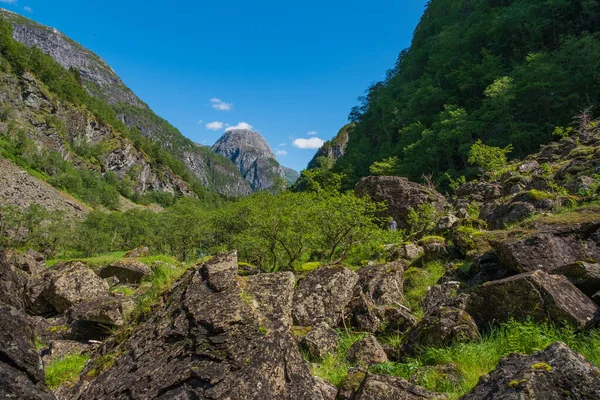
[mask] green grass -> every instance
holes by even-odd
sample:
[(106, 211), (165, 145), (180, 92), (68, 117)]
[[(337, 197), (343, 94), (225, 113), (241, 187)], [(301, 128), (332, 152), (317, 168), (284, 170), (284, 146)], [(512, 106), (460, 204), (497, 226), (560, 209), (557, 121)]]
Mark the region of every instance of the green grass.
[(80, 374), (90, 357), (86, 355), (74, 354), (52, 360), (45, 369), (46, 378), (46, 382), (49, 388), (53, 390), (63, 385), (74, 385), (79, 379)]
[(119, 293), (129, 297), (133, 296), (136, 294), (136, 290), (134, 288), (126, 286), (118, 286), (111, 289), (111, 292)]
[(299, 274), (304, 274), (319, 268), (320, 267), (324, 265), (324, 263), (320, 262), (307, 262), (295, 268), (295, 272)]
[[(413, 378), (417, 384), (429, 390), (447, 393), (450, 399), (457, 399), (471, 390), (477, 383), (480, 377), (492, 371), (502, 358), (513, 352), (529, 355), (536, 351), (543, 350), (549, 345), (557, 341), (563, 341), (572, 349), (581, 353), (592, 363), (600, 366), (600, 330), (592, 330), (587, 332), (577, 333), (573, 330), (568, 328), (557, 328), (551, 325), (537, 324), (533, 322), (518, 322), (512, 321), (500, 326), (484, 336), (481, 341), (465, 343), (458, 343), (446, 348), (437, 349), (431, 348), (424, 351), (418, 359), (412, 359), (405, 363), (391, 363), (380, 364), (372, 367), (373, 372), (398, 376), (408, 379)], [(446, 374), (442, 367), (453, 365), (454, 374)]]
[(423, 317), (422, 301), (429, 287), (436, 284), (439, 279), (443, 276), (446, 271), (442, 263), (438, 261), (434, 261), (424, 265), (423, 268), (411, 267), (405, 271), (404, 275), (405, 283), (405, 287), (404, 292), (406, 304), (412, 311), (413, 315), (417, 317)]
[[(142, 318), (150, 312), (153, 306), (162, 294), (172, 286), (176, 280), (182, 276), (188, 268), (192, 267), (195, 263), (184, 264), (177, 262), (174, 264), (168, 263), (169, 264), (159, 263), (152, 268), (152, 274), (144, 278), (142, 285), (146, 287), (145, 291), (136, 298), (136, 305), (131, 318), (134, 321)], [(164, 261), (164, 257), (160, 257), (160, 261)]]
[(122, 258), (127, 253), (122, 251), (120, 252), (113, 252), (93, 257), (85, 258), (72, 258), (64, 257), (66, 258), (48, 260), (45, 265), (49, 268), (52, 267), (59, 262), (66, 262), (79, 261), (87, 265), (92, 268), (99, 268), (109, 264)]
[[(327, 355), (318, 363), (312, 364), (311, 369), (312, 376), (318, 376), (328, 381), (338, 387), (340, 387), (349, 369), (354, 366), (348, 361), (346, 356), (349, 349), (355, 342), (366, 336), (366, 334), (362, 333), (347, 332), (339, 331), (340, 340), (337, 353)], [(315, 361), (309, 359), (307, 354), (304, 354), (309, 361)]]

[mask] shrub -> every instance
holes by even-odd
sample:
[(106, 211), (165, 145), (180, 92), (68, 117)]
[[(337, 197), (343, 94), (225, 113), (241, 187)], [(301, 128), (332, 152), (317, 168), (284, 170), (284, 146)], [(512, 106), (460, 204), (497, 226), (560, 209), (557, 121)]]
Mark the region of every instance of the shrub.
[(512, 152), (513, 149), (512, 144), (504, 148), (490, 146), (483, 144), (481, 140), (478, 140), (471, 148), (469, 151), (468, 162), (478, 166), (486, 171), (491, 171), (499, 169), (505, 166), (507, 162), (507, 155)]

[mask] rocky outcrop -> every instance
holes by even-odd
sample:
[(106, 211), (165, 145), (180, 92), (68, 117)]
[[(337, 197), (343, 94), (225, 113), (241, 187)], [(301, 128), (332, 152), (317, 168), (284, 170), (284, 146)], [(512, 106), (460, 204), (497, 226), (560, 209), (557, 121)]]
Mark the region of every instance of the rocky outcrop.
[(366, 266), (358, 270), (359, 279), (354, 289), (352, 301), (348, 304), (346, 314), (350, 316), (349, 323), (359, 331), (375, 333), (381, 330), (391, 333), (401, 333), (414, 324), (414, 318), (404, 310), (399, 307), (403, 301), (403, 277), (404, 263), (397, 261), (384, 264)]
[(33, 250), (29, 250), (23, 253), (22, 254), (14, 250), (10, 250), (4, 253), (8, 263), (25, 272), (29, 274), (37, 274), (42, 272), (46, 269), (45, 265), (46, 259), (44, 255)]
[(123, 259), (114, 262), (101, 268), (98, 272), (98, 276), (105, 279), (111, 277), (117, 278), (119, 282), (134, 284), (139, 284), (143, 278), (151, 274), (151, 269), (145, 264), (134, 259)]
[(324, 322), (335, 328), (340, 322), (346, 307), (352, 298), (353, 289), (359, 277), (354, 272), (342, 267), (322, 267), (307, 274), (299, 283), (294, 293), (293, 304), (293, 317), (296, 325), (305, 326), (314, 326), (319, 323)]
[(2, 250), (0, 250), (0, 398), (13, 399), (50, 400), (55, 399), (44, 383), (44, 373), (39, 355), (34, 344), (34, 334), (29, 320), (23, 312), (23, 283), (12, 266), (7, 263)]
[(55, 398), (46, 387), (44, 381), (44, 373), (39, 355), (35, 348), (34, 341), (34, 334), (25, 315), (14, 307), (0, 303), (0, 398), (13, 399), (50, 400)]
[(148, 256), (149, 252), (149, 248), (145, 246), (141, 246), (127, 252), (124, 256), (124, 258), (135, 258), (144, 257)]
[(76, 336), (85, 339), (103, 339), (111, 335), (113, 329), (124, 325), (127, 318), (133, 309), (134, 305), (131, 299), (124, 297), (118, 297), (105, 296), (85, 301), (78, 304), (68, 311), (68, 320), (71, 328)]
[(40, 275), (32, 277), (27, 283), (27, 291), (26, 295), (28, 311), (34, 314), (41, 314), (62, 313), (75, 305), (87, 300), (91, 300), (108, 294), (109, 285), (83, 264), (78, 262), (70, 264), (59, 264)]
[(383, 363), (388, 361), (387, 355), (384, 349), (374, 336), (370, 335), (353, 344), (348, 351), (348, 359), (356, 365), (363, 367), (368, 367), (373, 364)]
[(525, 273), (504, 279), (487, 283), (476, 288), (470, 296), (467, 306), (467, 311), (474, 319), (479, 327), (483, 330), (493, 323), (507, 322), (510, 318), (523, 319), (530, 317), (537, 322), (545, 322), (549, 321), (560, 324), (567, 324), (581, 329), (594, 325), (600, 319), (600, 311), (598, 307), (566, 278), (560, 275), (549, 275), (541, 270), (537, 270), (529, 273)]
[(441, 394), (430, 392), (418, 386), (414, 385), (403, 379), (398, 377), (377, 375), (369, 373), (362, 382), (356, 394), (348, 398), (351, 400), (443, 400), (447, 397)]
[(414, 356), (422, 349), (428, 347), (435, 347), (437, 348), (450, 345), (454, 343), (480, 339), (479, 330), (472, 317), (466, 312), (460, 308), (441, 306), (432, 311), (413, 328), (406, 335), (400, 352), (402, 357), (407, 356)]
[(332, 353), (336, 351), (338, 347), (339, 337), (336, 331), (332, 329), (325, 323), (321, 323), (315, 327), (301, 340), (300, 344), (309, 354), (314, 359), (319, 360), (326, 356), (328, 353)]
[(344, 126), (331, 141), (326, 141), (320, 149), (316, 153), (313, 158), (309, 163), (307, 168), (312, 169), (320, 167), (332, 168), (336, 161), (344, 155), (349, 139), (349, 132), (354, 126), (354, 124), (349, 124)]
[[(181, 133), (166, 121), (159, 117), (126, 86), (110, 67), (97, 55), (67, 37), (56, 29), (47, 27), (5, 10), (0, 10), (0, 17), (9, 20), (13, 26), (13, 36), (15, 40), (29, 47), (37, 47), (50, 56), (63, 67), (77, 72), (82, 84), (89, 94), (106, 102), (114, 108), (118, 117), (127, 127), (136, 128), (145, 136), (160, 144), (164, 149), (183, 162), (206, 187), (221, 194), (233, 197), (250, 193), (248, 186), (231, 162), (185, 139)], [(26, 116), (36, 128), (29, 133), (42, 130), (40, 113), (59, 114), (68, 114), (68, 119), (63, 115), (57, 115), (65, 121), (65, 126), (69, 132), (67, 140), (98, 144), (103, 140), (109, 139), (110, 129), (95, 121), (77, 117), (78, 112), (53, 101), (33, 84), (26, 80), (23, 84), (24, 88), (22, 103), (28, 110), (34, 110), (37, 118)], [(163, 190), (164, 181), (158, 177), (171, 177), (165, 190), (174, 194), (181, 185), (170, 170), (163, 168), (156, 176), (154, 171), (142, 170), (139, 179), (146, 190)], [(125, 146), (120, 148), (112, 148), (109, 158), (107, 170), (120, 171), (134, 160), (139, 164), (140, 154)], [(68, 146), (61, 145), (61, 135), (47, 133), (41, 140), (45, 146), (64, 154), (68, 150)], [(17, 105), (15, 101), (17, 92), (8, 87), (3, 87), (3, 92), (0, 96), (3, 104)]]
[(540, 230), (522, 237), (512, 238), (499, 241), (491, 241), (491, 244), (502, 263), (506, 266), (518, 272), (529, 272), (540, 269), (549, 272), (561, 267), (580, 261), (591, 261), (596, 262), (600, 256), (599, 233), (600, 223), (589, 223), (580, 225), (566, 225), (556, 226), (546, 230)]
[(56, 29), (45, 26), (26, 19), (18, 15), (5, 10), (0, 10), (0, 17), (5, 18), (13, 23), (13, 39), (29, 47), (37, 47), (50, 56), (66, 69), (72, 68), (79, 71), (84, 85), (89, 92), (100, 96), (109, 103), (115, 103), (122, 102), (141, 107), (147, 106), (135, 96), (131, 90), (127, 88), (107, 63), (98, 56), (66, 36)]
[(571, 350), (563, 343), (557, 342), (545, 349), (530, 356), (512, 354), (502, 359), (494, 371), (481, 379), (476, 387), (468, 394), (462, 397), (461, 400), (475, 400), (484, 399), (497, 400), (570, 399), (593, 399), (600, 398), (600, 369), (586, 360), (579, 354)]
[(355, 188), (355, 194), (360, 197), (367, 196), (375, 202), (384, 202), (388, 205), (384, 216), (393, 218), (397, 222), (399, 229), (405, 229), (409, 227), (408, 220), (408, 216), (411, 210), (418, 210), (421, 205), (426, 204), (433, 206), (437, 211), (442, 212), (446, 204), (446, 199), (440, 194), (422, 185), (411, 182), (405, 178), (394, 176), (373, 176), (362, 178)]
[(228, 131), (216, 142), (212, 148), (213, 151), (224, 156), (233, 162), (238, 168), (244, 178), (250, 185), (254, 191), (267, 189), (277, 183), (277, 179), (281, 178), (285, 180), (285, 172), (278, 162), (266, 140), (259, 133), (244, 129), (233, 129)]
[[(218, 257), (197, 269), (188, 271), (163, 300), (164, 306), (154, 311), (152, 318), (135, 330), (129, 339), (123, 355), (117, 359), (113, 366), (102, 372), (90, 383), (80, 384), (76, 389), (79, 400), (114, 398), (145, 399), (149, 398), (244, 399), (295, 399), (318, 400), (324, 398), (309, 372), (289, 332), (290, 315), (293, 284), (291, 274), (275, 275), (260, 274), (247, 278), (255, 281), (242, 291), (236, 278), (237, 260), (235, 252)], [(264, 315), (262, 309), (268, 299), (280, 298)], [(258, 307), (253, 306), (255, 300)]]

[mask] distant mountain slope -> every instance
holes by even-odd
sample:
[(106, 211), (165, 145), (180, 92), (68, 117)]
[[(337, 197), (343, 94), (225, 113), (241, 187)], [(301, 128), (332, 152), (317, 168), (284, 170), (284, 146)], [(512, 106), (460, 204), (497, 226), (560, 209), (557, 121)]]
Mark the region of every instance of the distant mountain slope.
[(148, 108), (130, 89), (125, 86), (121, 80), (107, 63), (95, 54), (57, 30), (40, 24), (7, 10), (0, 9), (0, 15), (13, 23), (13, 36), (15, 40), (29, 47), (37, 47), (50, 56), (66, 69), (72, 68), (78, 71), (81, 75), (83, 86), (92, 94), (102, 98), (112, 105), (121, 102), (140, 107)]
[(13, 27), (13, 39), (29, 47), (35, 46), (50, 56), (63, 67), (74, 73), (89, 94), (110, 104), (117, 114), (118, 118), (129, 128), (137, 128), (143, 136), (147, 137), (158, 143), (167, 151), (183, 163), (190, 173), (194, 174), (208, 189), (227, 196), (248, 195), (252, 191), (235, 166), (225, 158), (196, 145), (165, 120), (159, 117), (125, 85), (108, 64), (95, 54), (69, 38), (54, 28), (44, 26), (12, 12), (0, 8), (0, 18), (10, 21)]
[(91, 209), (76, 199), (54, 188), (45, 182), (28, 174), (27, 171), (21, 169), (11, 162), (0, 157), (0, 205), (12, 205), (24, 210), (32, 204), (37, 204), (48, 210), (63, 212), (69, 217), (83, 218)]
[(242, 129), (234, 129), (226, 132), (215, 144), (212, 148), (213, 151), (226, 157), (232, 161), (238, 168), (246, 180), (255, 191), (271, 188), (276, 183), (278, 179), (286, 179), (286, 174), (283, 167), (279, 163), (264, 137), (258, 133), (250, 130)]
[(299, 172), (290, 168), (283, 166), (282, 167), (284, 171), (285, 177), (285, 178), (288, 184), (292, 185), (298, 180), (300, 176)]

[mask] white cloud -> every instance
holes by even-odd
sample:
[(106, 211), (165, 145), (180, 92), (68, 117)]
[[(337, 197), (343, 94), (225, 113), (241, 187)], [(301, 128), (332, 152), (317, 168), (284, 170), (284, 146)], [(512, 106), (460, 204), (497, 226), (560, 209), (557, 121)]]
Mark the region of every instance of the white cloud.
[(0, 0), (0, 3), (9, 4), (15, 4), (18, 2), (15, 0)]
[(223, 101), (218, 98), (211, 98), (210, 101), (212, 103), (212, 107), (215, 109), (222, 111), (229, 111), (232, 109), (233, 105), (232, 103), (227, 103)]
[(25, 6), (24, 8), (24, 12), (25, 11), (29, 13), (33, 12), (33, 9), (31, 7)]
[(283, 150), (277, 150), (276, 153), (276, 155), (282, 156), (286, 156), (288, 154), (287, 151)]
[(294, 140), (293, 145), (295, 147), (302, 149), (317, 149), (321, 147), (325, 142), (325, 141), (317, 137), (313, 137), (308, 139), (302, 138)]
[(223, 122), (215, 121), (206, 124), (206, 128), (210, 130), (215, 130), (215, 131), (223, 129), (224, 125), (224, 123)]
[(287, 143), (281, 143), (277, 146), (279, 147), (283, 147), (287, 146)]
[(225, 130), (228, 131), (236, 129), (243, 129), (252, 130), (253, 126), (245, 122), (241, 122), (234, 126), (230, 126)]
[(310, 131), (306, 134), (311, 135), (317, 135), (317, 132), (315, 131)]
[(203, 122), (203, 120), (199, 120), (198, 123), (198, 124), (202, 124)]

